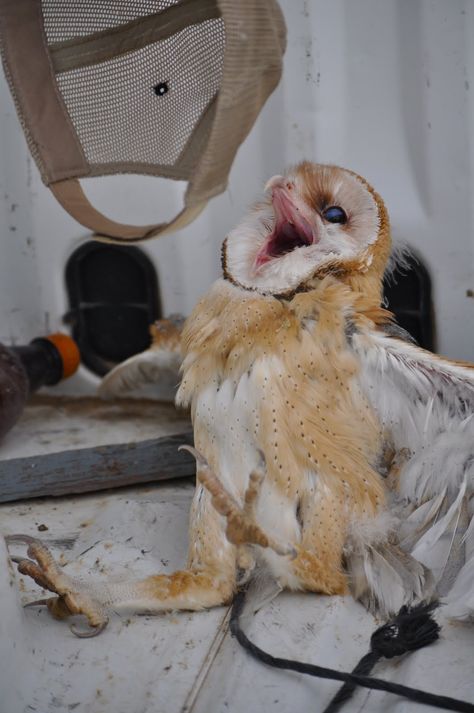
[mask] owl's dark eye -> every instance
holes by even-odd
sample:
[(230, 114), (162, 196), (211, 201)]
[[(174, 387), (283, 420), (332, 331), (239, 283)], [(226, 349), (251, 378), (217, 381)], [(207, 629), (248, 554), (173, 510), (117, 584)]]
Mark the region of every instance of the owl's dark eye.
[(330, 206), (323, 211), (323, 216), (328, 222), (333, 223), (343, 224), (347, 222), (347, 216), (345, 212), (341, 207), (337, 206)]

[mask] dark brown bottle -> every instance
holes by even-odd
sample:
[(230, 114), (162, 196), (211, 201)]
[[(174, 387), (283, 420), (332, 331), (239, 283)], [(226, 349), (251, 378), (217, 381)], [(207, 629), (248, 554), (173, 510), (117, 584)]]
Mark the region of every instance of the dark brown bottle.
[(0, 439), (16, 423), (22, 412), (29, 395), (44, 385), (53, 385), (70, 376), (77, 370), (80, 362), (79, 350), (74, 340), (65, 334), (53, 334), (45, 337), (34, 339), (29, 345), (8, 347), (0, 344)]

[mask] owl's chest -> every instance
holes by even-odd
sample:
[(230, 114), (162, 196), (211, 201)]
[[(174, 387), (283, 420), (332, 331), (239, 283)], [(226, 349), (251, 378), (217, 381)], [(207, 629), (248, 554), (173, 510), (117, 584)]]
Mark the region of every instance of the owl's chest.
[(346, 334), (345, 295), (338, 285), (329, 282), (313, 293), (299, 294), (289, 303), (271, 298), (245, 296), (223, 284), (217, 286), (215, 291), (226, 298), (220, 306), (214, 293), (200, 306), (189, 325), (186, 337), (187, 351), (178, 402), (192, 404), (195, 444), (229, 487), (238, 482), (240, 492), (246, 484), (250, 473), (264, 458), (268, 484), (274, 485), (294, 502), (308, 483), (323, 475), (327, 483), (348, 481), (350, 472), (364, 473), (376, 460), (380, 438), (380, 426), (360, 386), (360, 365)]
[(194, 437), (197, 448), (203, 451), (208, 459), (213, 461), (221, 479), (231, 490), (240, 491), (247, 486), (249, 472), (259, 464), (261, 457), (259, 453), (260, 441), (259, 436), (261, 405), (257, 386), (252, 372), (246, 372), (239, 377), (225, 378), (218, 384), (212, 382), (201, 390), (195, 401), (194, 410)]
[(194, 403), (194, 424), (196, 444), (213, 462), (224, 483), (237, 494), (246, 488), (250, 471), (258, 466), (264, 458), (268, 481), (293, 498), (321, 474), (341, 479), (356, 462), (364, 468), (372, 460), (378, 446), (378, 429), (371, 410), (359, 389), (357, 375), (347, 360), (326, 359), (327, 368), (321, 363), (305, 364), (304, 353), (296, 354), (296, 359), (287, 360), (275, 354), (258, 358), (244, 372), (231, 374), (219, 381), (214, 380), (199, 391)]

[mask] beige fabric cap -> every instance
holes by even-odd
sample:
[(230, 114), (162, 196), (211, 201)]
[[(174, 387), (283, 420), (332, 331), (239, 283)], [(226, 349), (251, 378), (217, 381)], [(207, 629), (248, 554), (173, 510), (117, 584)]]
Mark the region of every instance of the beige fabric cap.
[[(211, 198), (225, 190), (229, 171), (238, 147), (246, 137), (265, 102), (280, 80), (285, 42), (285, 24), (276, 0), (0, 0), (0, 44), (4, 68), (27, 140), (42, 177), (64, 208), (78, 221), (104, 238), (132, 242), (178, 229), (193, 220)], [(125, 225), (110, 220), (93, 207), (77, 179), (118, 173), (138, 173), (188, 181), (184, 208), (172, 222), (142, 226)]]

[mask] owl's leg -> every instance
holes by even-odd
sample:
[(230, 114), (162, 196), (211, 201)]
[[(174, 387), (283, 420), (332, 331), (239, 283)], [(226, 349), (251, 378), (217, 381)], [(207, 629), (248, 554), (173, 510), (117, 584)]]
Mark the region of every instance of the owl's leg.
[(297, 547), (297, 557), (290, 563), (291, 569), (288, 585), (293, 589), (296, 578), (297, 587), (305, 590), (327, 594), (345, 594), (348, 590), (346, 575), (343, 570), (343, 548), (345, 539), (346, 525), (340, 504), (336, 496), (327, 492), (323, 497), (315, 497), (314, 493), (305, 494), (300, 502), (299, 513), (299, 518), (301, 522), (301, 540)]
[(247, 560), (247, 545), (257, 545), (263, 548), (268, 548), (277, 554), (283, 556), (296, 557), (295, 547), (288, 543), (283, 543), (272, 537), (259, 526), (256, 520), (256, 506), (265, 476), (263, 469), (259, 468), (250, 473), (248, 486), (245, 492), (242, 507), (225, 488), (206, 460), (196, 449), (189, 446), (182, 446), (181, 449), (189, 451), (196, 459), (198, 466), (198, 478), (211, 496), (211, 502), (216, 511), (226, 519), (226, 528), (225, 533), (228, 541), (238, 548), (238, 560)]
[(69, 577), (55, 561), (48, 549), (39, 540), (23, 535), (7, 537), (7, 544), (23, 543), (27, 545), (28, 558), (13, 557), (21, 573), (30, 576), (43, 588), (58, 595), (35, 604), (46, 604), (53, 615), (61, 619), (79, 613), (86, 617), (91, 628), (85, 633), (72, 629), (78, 636), (89, 636), (97, 634), (107, 625), (107, 609), (152, 613), (175, 609), (198, 610), (223, 604), (231, 601), (236, 585), (236, 548), (227, 541), (224, 531), (222, 519), (211, 504), (209, 494), (201, 487), (197, 487), (190, 514), (188, 568), (171, 574), (156, 574), (142, 580), (126, 582), (89, 582)]

